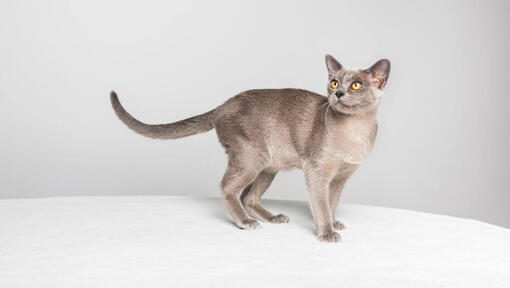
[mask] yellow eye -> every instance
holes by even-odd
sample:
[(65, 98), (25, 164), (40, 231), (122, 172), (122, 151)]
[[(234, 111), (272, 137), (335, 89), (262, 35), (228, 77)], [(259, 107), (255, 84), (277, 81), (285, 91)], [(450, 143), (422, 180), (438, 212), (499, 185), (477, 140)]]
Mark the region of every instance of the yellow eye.
[(354, 90), (357, 90), (361, 89), (362, 85), (360, 82), (356, 81), (351, 84), (351, 88)]
[(338, 81), (334, 80), (333, 79), (330, 83), (331, 88), (333, 89), (337, 89), (339, 86), (339, 85)]

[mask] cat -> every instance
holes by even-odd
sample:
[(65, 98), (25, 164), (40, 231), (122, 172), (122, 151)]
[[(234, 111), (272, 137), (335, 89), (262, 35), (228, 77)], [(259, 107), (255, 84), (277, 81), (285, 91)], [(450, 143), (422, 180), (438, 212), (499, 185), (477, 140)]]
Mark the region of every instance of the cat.
[(290, 219), (284, 214), (274, 214), (263, 207), (259, 201), (279, 170), (297, 168), (304, 170), (317, 237), (319, 241), (340, 242), (340, 236), (336, 231), (344, 228), (343, 224), (335, 219), (335, 211), (345, 182), (352, 175), (373, 146), (377, 132), (377, 111), (390, 70), (390, 61), (383, 58), (367, 69), (351, 69), (344, 67), (331, 55), (326, 55), (325, 59), (328, 72), (327, 97), (302, 89), (266, 89), (245, 91), (229, 99), (217, 108), (203, 114), (172, 123), (153, 125), (142, 123), (129, 114), (120, 103), (115, 92), (111, 92), (110, 98), (114, 111), (123, 123), (139, 134), (156, 139), (175, 139), (215, 129), (218, 137), (228, 156), (228, 166), (221, 182), (221, 194), (224, 204), (236, 226), (242, 229), (254, 229), (259, 227), (259, 220), (272, 223), (286, 223)]

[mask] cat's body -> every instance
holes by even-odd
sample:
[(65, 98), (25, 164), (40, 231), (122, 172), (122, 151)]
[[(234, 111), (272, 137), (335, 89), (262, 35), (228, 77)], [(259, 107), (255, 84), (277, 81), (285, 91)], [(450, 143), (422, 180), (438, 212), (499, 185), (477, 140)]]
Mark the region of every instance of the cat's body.
[[(112, 106), (119, 117), (128, 127), (141, 134), (152, 138), (173, 139), (203, 132), (215, 128), (219, 139), (228, 156), (228, 166), (221, 183), (222, 196), (226, 207), (238, 228), (251, 229), (258, 227), (258, 220), (275, 223), (288, 222), (288, 217), (282, 214), (274, 215), (260, 205), (260, 198), (272, 181), (278, 170), (297, 168), (304, 170), (309, 191), (312, 210), (319, 240), (335, 242), (340, 239), (339, 234), (334, 231), (343, 228), (342, 224), (334, 219), (335, 211), (341, 191), (346, 180), (353, 173), (372, 147), (377, 131), (376, 113), (380, 95), (389, 71), (389, 61), (385, 78), (375, 81), (368, 70), (354, 70), (344, 69), (331, 57), (327, 62), (331, 83), (358, 76), (358, 81), (367, 83), (367, 96), (361, 97), (346, 96), (340, 101), (346, 93), (340, 85), (330, 85), (328, 98), (306, 90), (292, 89), (279, 89), (249, 90), (234, 96), (212, 111), (178, 122), (160, 125), (147, 125), (135, 119), (124, 110), (114, 92), (111, 93)], [(368, 82), (383, 85), (371, 87)], [(328, 62), (333, 61), (334, 68)]]
[(247, 145), (256, 148), (257, 153), (264, 161), (264, 166), (276, 169), (302, 168), (307, 161), (320, 157), (321, 153), (327, 151), (328, 157), (358, 165), (365, 156), (373, 142), (377, 125), (375, 117), (375, 112), (364, 115), (350, 115), (335, 113), (328, 105), (329, 103), (325, 97), (309, 91), (296, 89), (265, 89), (246, 91), (230, 99), (224, 104), (217, 108), (213, 122), (220, 140), (224, 147), (235, 147)]

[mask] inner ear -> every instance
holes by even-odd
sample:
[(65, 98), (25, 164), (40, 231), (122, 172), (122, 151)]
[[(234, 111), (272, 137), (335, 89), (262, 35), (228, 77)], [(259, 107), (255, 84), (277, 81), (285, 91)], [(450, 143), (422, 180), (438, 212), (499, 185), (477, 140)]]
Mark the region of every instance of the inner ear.
[(329, 76), (331, 77), (335, 75), (336, 73), (337, 72), (342, 69), (342, 65), (332, 56), (330, 55), (326, 55), (325, 58), (326, 64), (328, 71)]
[(386, 59), (381, 59), (365, 71), (371, 76), (372, 83), (378, 88), (383, 89), (388, 79), (390, 71), (390, 61)]

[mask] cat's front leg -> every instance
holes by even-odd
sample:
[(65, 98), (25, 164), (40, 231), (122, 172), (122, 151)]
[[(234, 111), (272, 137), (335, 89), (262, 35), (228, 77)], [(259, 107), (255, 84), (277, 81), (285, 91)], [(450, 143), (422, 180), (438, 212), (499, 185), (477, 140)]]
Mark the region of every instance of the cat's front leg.
[(336, 210), (340, 196), (344, 186), (346, 179), (345, 177), (338, 176), (330, 182), (329, 193), (329, 201), (332, 217), (333, 225), (335, 230), (340, 230), (345, 228), (345, 226), (341, 222), (336, 220)]
[(353, 173), (359, 165), (346, 163), (341, 166), (337, 174), (330, 183), (329, 192), (329, 201), (331, 209), (333, 223), (335, 230), (340, 230), (345, 228), (344, 224), (337, 220), (336, 219), (336, 209), (338, 205), (339, 199), (342, 192), (344, 186), (347, 180)]
[(326, 168), (317, 168), (311, 167), (305, 170), (306, 181), (310, 195), (310, 200), (314, 223), (315, 223), (317, 236), (320, 241), (331, 242), (340, 242), (340, 235), (335, 232), (333, 218), (331, 208), (329, 201), (329, 184), (331, 177), (330, 178), (331, 171)]

